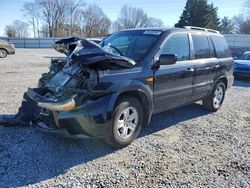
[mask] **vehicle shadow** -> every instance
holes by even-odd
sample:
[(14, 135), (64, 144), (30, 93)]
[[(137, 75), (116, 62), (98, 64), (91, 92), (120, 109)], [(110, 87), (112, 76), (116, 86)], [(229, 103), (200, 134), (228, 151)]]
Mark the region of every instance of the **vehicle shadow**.
[[(117, 149), (106, 144), (101, 140), (74, 140), (62, 138), (52, 135), (45, 134), (35, 130), (30, 127), (25, 128), (13, 127), (6, 127), (0, 126), (0, 187), (18, 187), (33, 184), (56, 177), (79, 165), (83, 165), (91, 161), (97, 160), (112, 154), (119, 149)], [(153, 116), (150, 126), (142, 131), (138, 139), (175, 125), (175, 124), (206, 115), (209, 113), (201, 108), (200, 104), (193, 104), (191, 105), (161, 113)], [(0, 119), (4, 116), (0, 115)]]
[(204, 109), (200, 104), (195, 103), (190, 105), (181, 107), (171, 110), (154, 115), (152, 117), (151, 121), (149, 125), (150, 126), (145, 129), (143, 129), (141, 135), (140, 133), (140, 137), (142, 137), (148, 135), (153, 134), (157, 132), (175, 125), (181, 122), (184, 122), (188, 120), (194, 119), (198, 117), (204, 116), (210, 113), (210, 112)]

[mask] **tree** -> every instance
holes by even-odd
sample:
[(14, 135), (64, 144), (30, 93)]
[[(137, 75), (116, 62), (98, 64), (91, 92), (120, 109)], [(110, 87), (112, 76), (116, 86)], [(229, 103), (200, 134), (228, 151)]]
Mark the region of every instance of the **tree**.
[(237, 15), (239, 16), (235, 16), (234, 15), (233, 20), (235, 26), (235, 29), (236, 33), (243, 34), (250, 34), (250, 0), (245, 0), (245, 2), (243, 8), (242, 14)]
[(29, 33), (28, 30), (29, 30), (28, 28), (29, 24), (20, 20), (15, 20), (11, 25), (7, 25), (5, 28), (5, 32), (8, 37), (28, 37)]
[(118, 29), (118, 30), (125, 29), (135, 28), (146, 27), (148, 24), (148, 19), (147, 15), (142, 9), (138, 8), (130, 7), (126, 5), (124, 6), (123, 6), (121, 10), (120, 15), (117, 20), (116, 22)]
[(42, 37), (49, 37), (49, 29), (47, 25), (45, 24), (43, 25), (42, 25), (40, 33)]
[(206, 27), (211, 29), (220, 30), (220, 19), (218, 15), (218, 7), (214, 7), (213, 3), (209, 5), (209, 13), (210, 13), (207, 26)]
[(233, 25), (234, 23), (234, 32), (241, 34), (250, 34), (250, 0), (245, 0), (242, 10), (242, 13), (238, 15), (233, 17), (232, 19)]
[(235, 29), (236, 33), (243, 34), (250, 34), (250, 19), (244, 15), (242, 14), (239, 15), (234, 17), (233, 20), (235, 27)]
[(242, 8), (243, 11), (242, 12), (245, 17), (249, 18), (250, 16), (250, 0), (245, 0)]
[(250, 34), (250, 20), (245, 20), (244, 22), (240, 23), (240, 25), (238, 26), (240, 26), (239, 30), (240, 34)]
[(177, 27), (181, 27), (189, 25), (193, 26), (202, 27), (207, 27), (213, 29), (219, 29), (219, 18), (217, 13), (218, 9), (216, 6), (215, 8), (213, 4), (208, 4), (207, 0), (187, 0), (187, 2), (179, 21), (177, 24), (174, 25)]
[(83, 32), (86, 37), (93, 37), (104, 36), (108, 34), (110, 29), (111, 23), (110, 19), (106, 16), (101, 8), (94, 4), (88, 6), (87, 9), (82, 12), (82, 17), (84, 17), (83, 24), (83, 29), (82, 27)]
[(34, 37), (38, 36), (55, 37), (78, 36), (103, 36), (109, 33), (111, 22), (109, 18), (105, 15), (101, 8), (96, 5), (91, 5), (84, 9), (83, 8), (85, 5), (82, 0), (34, 0), (34, 3), (24, 3), (23, 9), (25, 17), (31, 25), (32, 27)]
[(34, 37), (39, 37), (40, 35), (40, 28), (41, 14), (41, 10), (39, 4), (31, 2), (30, 2), (23, 4), (23, 9), (22, 9), (24, 13), (25, 17), (31, 25), (32, 26), (33, 34)]
[(229, 17), (225, 17), (221, 20), (220, 29), (221, 33), (226, 34), (232, 34), (234, 31), (234, 25), (233, 21), (228, 18)]
[(152, 27), (161, 27), (163, 26), (163, 22), (159, 19), (153, 18), (148, 16), (141, 8), (136, 8), (125, 5), (124, 5), (121, 10), (120, 14), (118, 18), (113, 24), (113, 29), (116, 30), (128, 29), (133, 28)]
[(160, 19), (152, 17), (150, 17), (148, 18), (149, 22), (149, 25), (148, 23), (149, 27), (156, 27), (157, 28), (164, 27), (163, 21)]
[(26, 18), (32, 26), (34, 38), (35, 37), (40, 35), (40, 25), (42, 25), (43, 31), (46, 25), (49, 32), (49, 37), (55, 36), (60, 37), (64, 37), (67, 33), (67, 36), (71, 36), (75, 35), (79, 32), (79, 28), (76, 24), (83, 6), (82, 0), (36, 0), (33, 2), (25, 3), (23, 7), (24, 14)]
[(77, 2), (74, 0), (69, 0), (68, 12), (67, 16), (68, 15), (69, 22), (70, 36), (72, 36), (78, 33), (79, 31), (79, 25), (78, 27), (77, 22), (80, 16), (82, 9), (82, 8), (85, 4), (81, 1), (83, 0), (78, 0)]
[(37, 3), (40, 7), (41, 11), (41, 15), (43, 20), (47, 26), (49, 30), (49, 37), (58, 36), (58, 32), (60, 29), (59, 27), (60, 23), (66, 22), (65, 21), (67, 7), (69, 6), (69, 1), (67, 0), (36, 0), (36, 5)]
[(29, 30), (28, 28), (29, 24), (20, 20), (16, 20), (13, 22), (13, 26), (15, 27), (17, 33), (17, 37), (28, 37), (29, 33), (28, 30)]
[(16, 37), (17, 36), (16, 29), (13, 25), (6, 25), (5, 28), (5, 34), (9, 37)]

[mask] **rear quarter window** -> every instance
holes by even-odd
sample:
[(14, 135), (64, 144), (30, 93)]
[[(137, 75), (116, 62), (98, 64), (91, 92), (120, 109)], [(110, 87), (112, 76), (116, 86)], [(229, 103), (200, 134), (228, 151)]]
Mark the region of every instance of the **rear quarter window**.
[(213, 42), (215, 47), (217, 58), (226, 58), (231, 57), (231, 55), (230, 50), (224, 37), (220, 36), (211, 36)]

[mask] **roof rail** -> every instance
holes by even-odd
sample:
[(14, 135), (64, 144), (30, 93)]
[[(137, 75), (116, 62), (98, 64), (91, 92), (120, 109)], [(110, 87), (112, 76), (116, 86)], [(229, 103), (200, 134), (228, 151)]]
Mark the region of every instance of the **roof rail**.
[(203, 31), (207, 32), (216, 33), (221, 33), (219, 31), (211, 29), (204, 28), (200, 27), (190, 26), (184, 26), (185, 29), (190, 29)]

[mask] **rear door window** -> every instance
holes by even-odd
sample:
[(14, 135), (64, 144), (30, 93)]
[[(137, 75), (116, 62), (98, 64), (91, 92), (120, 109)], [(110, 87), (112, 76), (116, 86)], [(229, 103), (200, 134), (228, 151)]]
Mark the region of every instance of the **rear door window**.
[(211, 56), (209, 42), (208, 37), (204, 35), (192, 34), (193, 43), (194, 47), (194, 58), (197, 59), (201, 59), (210, 58)]
[(177, 34), (172, 36), (171, 36), (163, 46), (160, 50), (160, 51), (159, 55), (164, 54), (175, 54), (177, 57), (177, 61), (183, 61), (190, 60), (190, 48), (189, 39), (187, 34)]
[(212, 36), (211, 37), (215, 47), (217, 57), (220, 58), (224, 58), (231, 57), (231, 55), (230, 50), (224, 37), (220, 36), (214, 36), (216, 35)]

